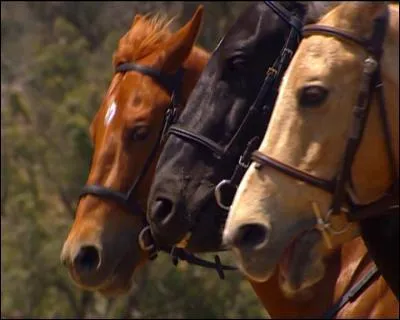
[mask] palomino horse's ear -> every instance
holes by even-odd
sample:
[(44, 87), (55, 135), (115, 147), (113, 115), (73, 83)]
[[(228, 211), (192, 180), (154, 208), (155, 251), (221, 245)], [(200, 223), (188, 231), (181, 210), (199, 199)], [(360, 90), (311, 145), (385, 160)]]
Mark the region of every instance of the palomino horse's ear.
[(343, 4), (347, 7), (344, 11), (352, 17), (353, 24), (355, 28), (362, 32), (370, 32), (372, 31), (371, 27), (373, 24), (374, 19), (384, 12), (386, 5), (389, 3), (385, 1), (353, 1), (355, 2), (350, 2)]
[(163, 57), (161, 59), (162, 69), (169, 71), (174, 71), (178, 69), (180, 65), (184, 62), (189, 55), (200, 31), (203, 14), (203, 5), (199, 5), (196, 10), (191, 20), (184, 26), (172, 35), (166, 43), (164, 47)]
[(352, 3), (350, 1), (350, 4), (354, 6), (354, 9), (360, 12), (364, 12), (366, 17), (368, 17), (372, 19), (376, 18), (378, 15), (382, 13), (385, 7), (389, 2), (385, 1), (356, 1)]

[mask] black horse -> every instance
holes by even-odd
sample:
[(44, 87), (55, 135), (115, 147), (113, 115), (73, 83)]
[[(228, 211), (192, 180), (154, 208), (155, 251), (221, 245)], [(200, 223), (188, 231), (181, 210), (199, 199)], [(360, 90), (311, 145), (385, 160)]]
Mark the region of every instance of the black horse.
[(240, 16), (224, 37), (213, 53), (176, 124), (169, 129), (169, 135), (158, 162), (155, 178), (151, 189), (148, 206), (148, 218), (153, 236), (158, 243), (174, 245), (184, 240), (186, 248), (195, 252), (216, 251), (221, 249), (221, 235), (229, 206), (238, 185), (249, 163), (251, 152), (257, 148), (267, 126), (277, 94), (279, 83), (301, 38), (301, 31), (303, 24), (315, 21), (332, 4), (326, 3), (302, 2), (291, 2), (262, 2), (250, 5)]

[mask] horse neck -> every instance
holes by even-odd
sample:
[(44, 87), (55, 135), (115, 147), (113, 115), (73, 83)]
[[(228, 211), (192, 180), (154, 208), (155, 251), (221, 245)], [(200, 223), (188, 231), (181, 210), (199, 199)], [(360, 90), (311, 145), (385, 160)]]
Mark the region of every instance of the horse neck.
[(190, 94), (198, 80), (210, 57), (210, 53), (201, 48), (197, 46), (194, 46), (189, 56), (185, 61), (183, 65), (185, 71), (183, 79), (182, 90), (182, 98), (183, 108), (186, 103), (188, 99)]
[(398, 138), (399, 134), (399, 61), (399, 5), (390, 4), (389, 7), (390, 12), (388, 32), (384, 44), (384, 54), (382, 58), (382, 66), (385, 100), (387, 107), (391, 129), (394, 152), (396, 164), (397, 169), (399, 165), (399, 142)]
[[(332, 253), (327, 259), (325, 264), (326, 269), (324, 278), (311, 288), (308, 293), (305, 293), (302, 299), (296, 298), (289, 298), (284, 295), (279, 286), (279, 272), (275, 271), (271, 278), (267, 281), (263, 283), (257, 283), (249, 280), (256, 294), (272, 318), (319, 317), (329, 310), (338, 299), (357, 281), (368, 271), (372, 262), (368, 257), (366, 260), (366, 249), (361, 239), (357, 238), (345, 244), (338, 250)], [(343, 311), (347, 311), (344, 306)], [(354, 302), (352, 307), (354, 308)]]
[[(385, 78), (385, 74), (383, 74), (383, 87), (385, 106), (385, 111), (387, 115), (389, 129), (390, 129), (392, 147), (393, 151), (395, 166), (397, 169), (397, 179), (399, 176), (399, 170), (398, 172), (399, 164), (399, 88), (399, 83), (395, 83), (392, 79)], [(377, 104), (373, 107), (377, 110), (379, 108)], [(376, 116), (381, 117), (380, 115)]]

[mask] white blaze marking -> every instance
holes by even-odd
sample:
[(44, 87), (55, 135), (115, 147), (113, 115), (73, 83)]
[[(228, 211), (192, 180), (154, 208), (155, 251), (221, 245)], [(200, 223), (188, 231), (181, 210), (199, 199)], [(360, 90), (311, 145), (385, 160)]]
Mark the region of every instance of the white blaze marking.
[(113, 118), (116, 112), (116, 108), (117, 108), (115, 101), (114, 100), (108, 109), (104, 120), (105, 126), (108, 126), (111, 121)]

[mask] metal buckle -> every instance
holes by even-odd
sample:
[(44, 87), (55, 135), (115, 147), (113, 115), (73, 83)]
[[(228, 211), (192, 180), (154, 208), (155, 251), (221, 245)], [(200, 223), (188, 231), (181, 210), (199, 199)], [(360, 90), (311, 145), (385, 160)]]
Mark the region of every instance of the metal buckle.
[(267, 75), (277, 75), (278, 71), (274, 68), (273, 67), (269, 67), (267, 71)]
[[(325, 218), (326, 224), (326, 226), (332, 233), (333, 234), (337, 235), (345, 233), (349, 228), (349, 223), (346, 224), (346, 226), (339, 230), (333, 228), (331, 223), (329, 223), (329, 219), (332, 214), (333, 210), (331, 209), (330, 209), (327, 214)], [(341, 206), (340, 211), (346, 214), (346, 213), (350, 213), (349, 212), (348, 208), (342, 207)]]
[(234, 186), (237, 190), (237, 186), (232, 184), (230, 180), (224, 179), (226, 180), (222, 180), (216, 187), (214, 192), (217, 204), (223, 209), (229, 211), (231, 205), (227, 206), (222, 202), (222, 195), (221, 188), (225, 185), (229, 185)]
[(141, 230), (138, 236), (138, 242), (141, 249), (149, 254), (149, 259), (152, 260), (157, 256), (157, 250), (152, 237), (150, 226), (147, 226)]
[[(344, 227), (340, 230), (337, 230), (333, 228), (331, 222), (329, 221), (330, 217), (332, 214), (332, 209), (329, 210), (326, 215), (325, 218), (323, 218), (318, 205), (315, 201), (312, 201), (311, 203), (313, 210), (314, 213), (316, 217), (316, 229), (320, 231), (328, 248), (331, 249), (333, 248), (333, 245), (329, 235), (327, 231), (328, 231), (333, 235), (337, 235), (345, 233), (349, 228), (349, 223)], [(348, 212), (348, 208), (341, 207), (341, 211), (345, 213)]]
[(364, 60), (364, 73), (368, 74), (372, 74), (376, 69), (378, 67), (378, 63), (371, 55)]
[(239, 159), (239, 162), (238, 162), (240, 166), (246, 169), (249, 167), (251, 161), (246, 162), (248, 163), (243, 162), (243, 156), (241, 155)]
[(285, 48), (284, 47), (283, 53), (285, 53), (289, 55), (290, 57), (290, 59), (293, 55), (293, 51), (291, 49)]

